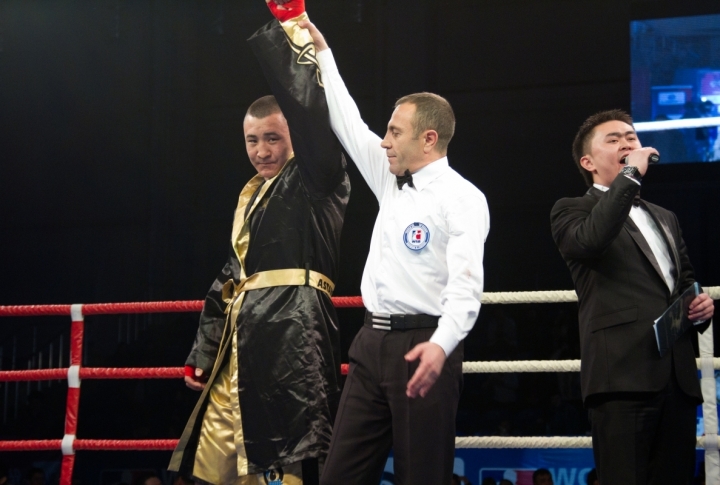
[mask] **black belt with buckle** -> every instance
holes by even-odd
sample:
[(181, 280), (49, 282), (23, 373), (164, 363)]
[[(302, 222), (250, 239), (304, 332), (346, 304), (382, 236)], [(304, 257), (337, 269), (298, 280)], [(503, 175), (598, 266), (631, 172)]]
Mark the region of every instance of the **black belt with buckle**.
[(372, 313), (366, 310), (364, 321), (365, 326), (376, 329), (388, 331), (395, 330), (405, 330), (425, 328), (437, 328), (439, 317), (425, 314), (394, 314)]

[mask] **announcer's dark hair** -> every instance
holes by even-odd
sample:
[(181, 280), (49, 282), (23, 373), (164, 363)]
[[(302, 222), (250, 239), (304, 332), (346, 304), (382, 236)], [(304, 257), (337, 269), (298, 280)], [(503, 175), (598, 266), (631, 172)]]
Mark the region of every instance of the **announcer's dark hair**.
[(629, 125), (633, 125), (632, 117), (624, 111), (619, 109), (603, 111), (594, 114), (586, 119), (579, 129), (572, 144), (572, 152), (573, 158), (579, 170), (585, 181), (587, 186), (592, 186), (593, 182), (592, 173), (581, 166), (580, 159), (590, 152), (590, 144), (596, 127), (604, 123), (611, 121), (621, 121)]

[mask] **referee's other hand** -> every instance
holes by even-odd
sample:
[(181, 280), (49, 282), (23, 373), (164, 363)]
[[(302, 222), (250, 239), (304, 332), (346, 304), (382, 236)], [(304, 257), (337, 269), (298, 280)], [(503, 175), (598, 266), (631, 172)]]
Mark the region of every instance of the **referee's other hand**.
[(407, 362), (411, 362), (420, 359), (418, 367), (407, 385), (406, 395), (411, 398), (421, 397), (425, 397), (440, 375), (446, 359), (445, 351), (437, 344), (429, 342), (425, 342), (417, 345), (407, 353), (404, 357)]

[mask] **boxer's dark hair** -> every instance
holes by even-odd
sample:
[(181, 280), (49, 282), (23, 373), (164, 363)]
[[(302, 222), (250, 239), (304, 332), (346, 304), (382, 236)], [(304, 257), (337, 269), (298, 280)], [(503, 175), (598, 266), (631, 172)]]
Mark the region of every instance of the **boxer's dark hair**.
[(266, 95), (254, 101), (248, 108), (245, 116), (251, 116), (255, 118), (261, 119), (273, 114), (282, 112), (276, 98), (272, 95)]

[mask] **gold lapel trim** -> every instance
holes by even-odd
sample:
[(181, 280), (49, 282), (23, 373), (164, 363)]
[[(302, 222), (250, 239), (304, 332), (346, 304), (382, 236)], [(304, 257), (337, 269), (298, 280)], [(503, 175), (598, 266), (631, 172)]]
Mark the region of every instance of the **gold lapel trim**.
[[(254, 211), (261, 202), (267, 192), (277, 179), (294, 159), (294, 153), (291, 153), (289, 159), (275, 177), (265, 181), (263, 177), (258, 174), (251, 179), (242, 190), (239, 198), (238, 205), (235, 212), (231, 239), (231, 243), (240, 263), (241, 269), (240, 280), (246, 278), (245, 263), (245, 258), (249, 245), (250, 233), (250, 226), (249, 222)], [(261, 184), (265, 184), (261, 187), (256, 199), (245, 218), (246, 207)]]
[[(240, 282), (246, 279), (245, 261), (250, 239), (250, 222), (253, 213), (274, 183), (294, 159), (294, 153), (291, 153), (288, 160), (275, 177), (265, 181), (259, 174), (253, 177), (246, 185), (241, 192), (234, 218), (231, 243), (240, 263)], [(230, 308), (226, 311), (229, 315), (223, 333), (223, 337), (227, 334), (228, 327), (236, 325), (237, 317), (243, 301), (244, 293), (240, 293), (230, 304)], [(246, 209), (253, 195), (263, 183), (246, 217), (245, 215)]]

